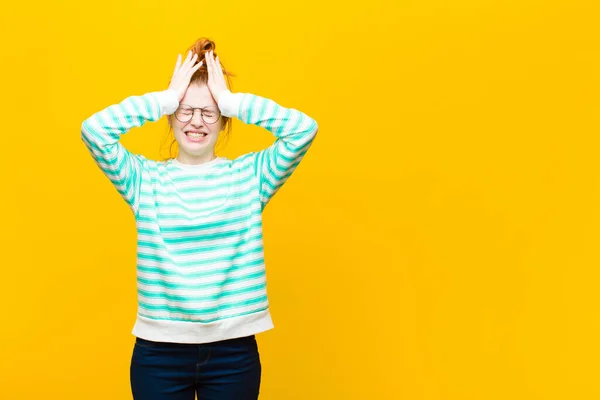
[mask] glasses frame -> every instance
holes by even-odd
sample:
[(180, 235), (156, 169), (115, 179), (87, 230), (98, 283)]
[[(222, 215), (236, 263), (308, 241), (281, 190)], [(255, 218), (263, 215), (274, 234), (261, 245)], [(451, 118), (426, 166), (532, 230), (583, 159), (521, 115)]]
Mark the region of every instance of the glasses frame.
[[(216, 123), (220, 120), (222, 115), (218, 107), (209, 106), (207, 107), (193, 107), (189, 105), (185, 104), (181, 104), (174, 113), (175, 118), (179, 121), (183, 123), (187, 123), (193, 119), (196, 110), (200, 110), (200, 116), (204, 123), (211, 125)], [(181, 107), (186, 107), (192, 110), (190, 118), (186, 120), (182, 120), (176, 115)], [(213, 122), (208, 122), (204, 117), (203, 112), (209, 109), (217, 113), (219, 117)]]

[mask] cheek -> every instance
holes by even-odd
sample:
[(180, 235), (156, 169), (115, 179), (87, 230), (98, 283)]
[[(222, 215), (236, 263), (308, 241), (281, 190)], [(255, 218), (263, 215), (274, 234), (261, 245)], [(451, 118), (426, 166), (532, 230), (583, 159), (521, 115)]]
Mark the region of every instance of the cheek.
[(223, 128), (224, 126), (224, 124), (220, 121), (212, 125), (208, 125), (208, 128), (211, 134), (216, 135), (218, 135)]
[(172, 127), (173, 132), (175, 137), (180, 137), (182, 134), (183, 136), (183, 129), (185, 125), (177, 121), (174, 121), (171, 127)]

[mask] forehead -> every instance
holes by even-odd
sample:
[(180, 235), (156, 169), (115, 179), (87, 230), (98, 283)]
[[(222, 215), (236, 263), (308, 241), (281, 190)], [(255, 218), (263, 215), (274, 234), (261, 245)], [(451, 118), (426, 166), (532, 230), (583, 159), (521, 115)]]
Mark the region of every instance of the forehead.
[(216, 104), (210, 92), (210, 91), (206, 85), (198, 86), (200, 85), (190, 85), (187, 90), (183, 98), (180, 103), (188, 105), (195, 107), (199, 107), (216, 106)]

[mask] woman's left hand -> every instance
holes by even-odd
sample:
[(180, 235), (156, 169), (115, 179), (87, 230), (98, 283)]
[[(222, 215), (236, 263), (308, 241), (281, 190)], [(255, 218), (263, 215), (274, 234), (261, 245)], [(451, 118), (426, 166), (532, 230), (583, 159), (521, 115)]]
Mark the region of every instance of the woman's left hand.
[(208, 72), (208, 80), (207, 84), (210, 91), (213, 97), (218, 104), (221, 94), (228, 89), (226, 85), (225, 78), (217, 55), (216, 59), (215, 58), (212, 51), (205, 54), (205, 59)]

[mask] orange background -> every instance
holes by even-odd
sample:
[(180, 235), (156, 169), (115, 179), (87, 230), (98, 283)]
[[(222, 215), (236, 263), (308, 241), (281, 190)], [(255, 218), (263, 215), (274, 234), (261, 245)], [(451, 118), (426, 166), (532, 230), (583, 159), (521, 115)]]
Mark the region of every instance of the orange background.
[[(82, 121), (91, 114), (130, 95), (165, 89), (177, 58), (198, 36), (211, 36), (223, 63), (237, 74), (233, 90), (251, 92), (309, 113), (320, 123), (320, 134), (298, 170), (265, 210), (266, 261), (275, 329), (258, 337), (264, 369), (261, 399), (408, 399), (412, 400), (599, 399), (598, 371), (600, 322), (598, 287), (600, 252), (599, 122), (600, 92), (600, 3), (593, 1), (489, 0), (368, 1), (355, 5), (339, 2), (181, 2), (108, 0), (100, 2), (10, 2), (1, 10), (3, 135), (1, 220), (2, 268), (0, 351), (0, 390), (2, 399), (130, 399), (129, 365), (134, 338), (130, 334), (135, 316), (135, 226), (130, 211), (88, 155), (78, 133)], [(155, 159), (168, 126), (164, 119), (131, 132), (122, 139), (127, 148)], [(270, 133), (235, 122), (232, 136), (221, 154), (230, 157), (270, 145)]]

